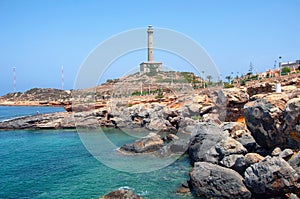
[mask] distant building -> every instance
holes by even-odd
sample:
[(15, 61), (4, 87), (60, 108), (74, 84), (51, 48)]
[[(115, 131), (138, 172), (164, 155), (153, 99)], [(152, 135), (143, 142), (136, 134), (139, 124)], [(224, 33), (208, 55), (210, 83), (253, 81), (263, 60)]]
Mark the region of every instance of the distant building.
[(140, 65), (140, 73), (157, 72), (162, 71), (162, 62), (155, 62), (154, 59), (153, 42), (153, 29), (151, 25), (149, 25), (148, 28), (147, 32), (148, 34), (148, 61), (146, 62), (142, 62)]
[(297, 60), (294, 62), (281, 63), (281, 67), (283, 68), (286, 67), (290, 68), (291, 70), (295, 69), (293, 70), (297, 69), (295, 70), (299, 69), (300, 71), (300, 60)]

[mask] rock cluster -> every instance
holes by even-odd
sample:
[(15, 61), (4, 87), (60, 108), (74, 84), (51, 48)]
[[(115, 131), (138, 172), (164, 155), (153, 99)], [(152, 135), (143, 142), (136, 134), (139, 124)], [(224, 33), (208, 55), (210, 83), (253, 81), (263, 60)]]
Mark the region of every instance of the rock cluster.
[[(68, 112), (40, 115), (36, 115), (0, 122), (0, 129), (26, 129), (79, 128), (96, 128), (101, 127), (126, 128), (143, 128), (151, 133), (147, 136), (139, 139), (132, 143), (128, 143), (120, 147), (119, 151), (134, 154), (152, 153), (159, 156), (169, 156), (187, 153), (193, 168), (190, 174), (188, 186), (193, 194), (199, 197), (214, 198), (257, 198), (284, 197), (288, 195), (295, 197), (300, 197), (300, 92), (297, 88), (292, 89), (282, 88), (289, 92), (277, 93), (265, 93), (255, 94), (253, 90), (244, 88), (233, 88), (224, 90), (203, 90), (191, 96), (166, 97), (158, 100), (131, 101), (130, 105), (117, 102), (112, 106), (100, 106), (93, 109), (93, 104), (74, 106), (75, 113)], [(133, 196), (131, 192), (125, 191), (120, 191), (105, 198), (134, 198), (140, 196)], [(241, 120), (246, 122), (236, 122)]]
[(100, 198), (101, 199), (143, 199), (142, 197), (135, 194), (134, 193), (133, 191), (129, 190), (119, 189), (121, 190), (118, 190), (111, 192)]

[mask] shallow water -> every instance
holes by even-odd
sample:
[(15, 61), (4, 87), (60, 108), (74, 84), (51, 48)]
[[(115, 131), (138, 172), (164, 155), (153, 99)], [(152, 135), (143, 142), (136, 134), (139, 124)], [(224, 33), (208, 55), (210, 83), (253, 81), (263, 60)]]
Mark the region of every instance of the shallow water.
[[(143, 173), (133, 173), (120, 171), (106, 166), (91, 155), (84, 146), (77, 132), (70, 130), (36, 130), (32, 131), (20, 130), (15, 131), (0, 131), (0, 160), (1, 164), (0, 171), (0, 198), (97, 198), (109, 192), (123, 187), (133, 189), (136, 193), (140, 194), (145, 198), (193, 198), (190, 196), (183, 196), (175, 193), (176, 189), (188, 178), (188, 173), (191, 169), (188, 158), (185, 156), (181, 157), (171, 165), (155, 171)], [(129, 136), (116, 130), (110, 130), (104, 134), (117, 146), (133, 141), (135, 137)], [(1, 118), (5, 119), (16, 116), (19, 107), (0, 107)], [(31, 114), (33, 108), (29, 107), (26, 113), (26, 107), (22, 107), (22, 114)], [(86, 134), (95, 136), (95, 132), (91, 132)], [(110, 152), (112, 154), (118, 153), (115, 150)], [(119, 157), (119, 155), (111, 157)]]

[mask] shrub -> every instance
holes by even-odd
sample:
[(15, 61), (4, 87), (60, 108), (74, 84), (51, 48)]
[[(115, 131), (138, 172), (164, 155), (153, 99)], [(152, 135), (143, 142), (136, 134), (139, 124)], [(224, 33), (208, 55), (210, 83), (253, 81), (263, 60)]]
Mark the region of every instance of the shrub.
[(225, 83), (224, 84), (224, 88), (233, 88), (235, 86), (233, 84)]

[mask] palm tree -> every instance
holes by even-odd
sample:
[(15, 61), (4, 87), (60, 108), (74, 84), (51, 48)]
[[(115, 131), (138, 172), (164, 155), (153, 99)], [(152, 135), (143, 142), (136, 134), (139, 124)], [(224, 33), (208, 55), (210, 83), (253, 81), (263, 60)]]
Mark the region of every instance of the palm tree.
[(230, 84), (231, 76), (230, 75), (225, 77), (228, 81), (229, 85)]
[(210, 85), (212, 78), (212, 76), (210, 75), (207, 76), (208, 81), (208, 85)]

